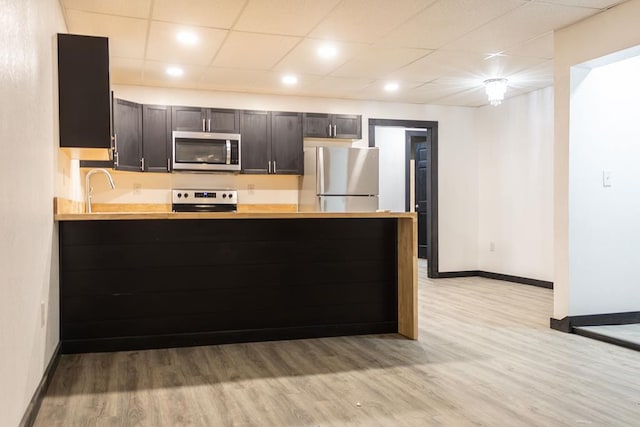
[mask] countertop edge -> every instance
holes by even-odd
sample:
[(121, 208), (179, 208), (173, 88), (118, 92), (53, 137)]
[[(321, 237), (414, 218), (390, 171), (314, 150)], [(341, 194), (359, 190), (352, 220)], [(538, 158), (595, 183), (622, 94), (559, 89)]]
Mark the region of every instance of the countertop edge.
[(54, 215), (54, 221), (80, 221), (103, 220), (174, 220), (197, 219), (303, 219), (316, 218), (320, 219), (329, 218), (416, 218), (416, 213), (398, 212), (329, 212), (265, 213), (250, 212), (244, 213), (162, 213), (155, 212), (150, 213), (135, 212), (134, 213), (59, 213)]

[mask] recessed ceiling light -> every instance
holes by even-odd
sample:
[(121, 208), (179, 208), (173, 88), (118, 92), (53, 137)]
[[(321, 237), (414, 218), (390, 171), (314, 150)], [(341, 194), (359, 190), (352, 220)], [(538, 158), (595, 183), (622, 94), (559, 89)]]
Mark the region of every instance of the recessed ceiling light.
[(324, 59), (331, 59), (336, 57), (337, 55), (337, 49), (335, 45), (331, 44), (322, 44), (317, 50), (317, 52), (318, 56)]
[(194, 45), (198, 43), (199, 39), (199, 37), (194, 33), (190, 31), (182, 31), (178, 33), (176, 37), (179, 42), (186, 45)]
[(182, 68), (174, 66), (173, 66), (166, 68), (166, 73), (171, 76), (174, 77), (180, 77), (184, 74), (184, 70)]
[(385, 83), (384, 90), (388, 92), (393, 92), (398, 90), (399, 88), (399, 84), (396, 82), (390, 82), (386, 84)]
[(282, 77), (282, 82), (283, 84), (291, 86), (297, 84), (298, 80), (298, 78), (294, 75), (286, 75)]

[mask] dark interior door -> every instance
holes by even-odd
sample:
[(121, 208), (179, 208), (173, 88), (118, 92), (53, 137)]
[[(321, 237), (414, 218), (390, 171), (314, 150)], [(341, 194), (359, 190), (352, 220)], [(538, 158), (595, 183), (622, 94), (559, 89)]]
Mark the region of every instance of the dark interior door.
[(429, 151), (425, 137), (415, 137), (413, 141), (417, 141), (413, 145), (414, 149), (415, 169), (415, 210), (418, 216), (418, 258), (427, 258), (427, 244), (428, 240), (427, 235), (428, 231), (427, 222), (428, 214), (427, 195), (428, 187), (427, 182), (429, 158)]

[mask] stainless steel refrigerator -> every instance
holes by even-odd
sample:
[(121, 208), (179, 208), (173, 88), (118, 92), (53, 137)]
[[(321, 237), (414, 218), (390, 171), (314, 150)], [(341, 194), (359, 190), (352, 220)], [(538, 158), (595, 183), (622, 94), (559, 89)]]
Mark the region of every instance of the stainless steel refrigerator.
[(379, 161), (379, 150), (375, 148), (328, 147), (319, 146), (304, 148), (304, 169), (305, 173), (300, 184), (299, 211), (348, 212), (375, 212), (378, 208), (378, 201), (379, 185), (378, 181)]

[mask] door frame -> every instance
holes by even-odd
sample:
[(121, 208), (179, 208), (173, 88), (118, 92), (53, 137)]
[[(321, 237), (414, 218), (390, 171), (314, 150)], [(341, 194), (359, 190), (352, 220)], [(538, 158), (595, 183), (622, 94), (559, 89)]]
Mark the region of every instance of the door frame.
[[(430, 136), (430, 150), (429, 173), (427, 177), (427, 204), (430, 209), (428, 216), (427, 231), (428, 229), (427, 243), (428, 277), (436, 279), (439, 275), (438, 258), (439, 260), (438, 231), (438, 121), (407, 120), (385, 119), (369, 119), (368, 121), (368, 143), (369, 147), (375, 147), (375, 126), (425, 129), (427, 133), (427, 142)], [(406, 175), (405, 182), (410, 179), (410, 169), (406, 167)], [(406, 150), (406, 140), (402, 148)], [(406, 199), (405, 206), (407, 205), (409, 199)], [(410, 153), (408, 153), (408, 159), (410, 159)], [(408, 195), (405, 191), (405, 199)]]

